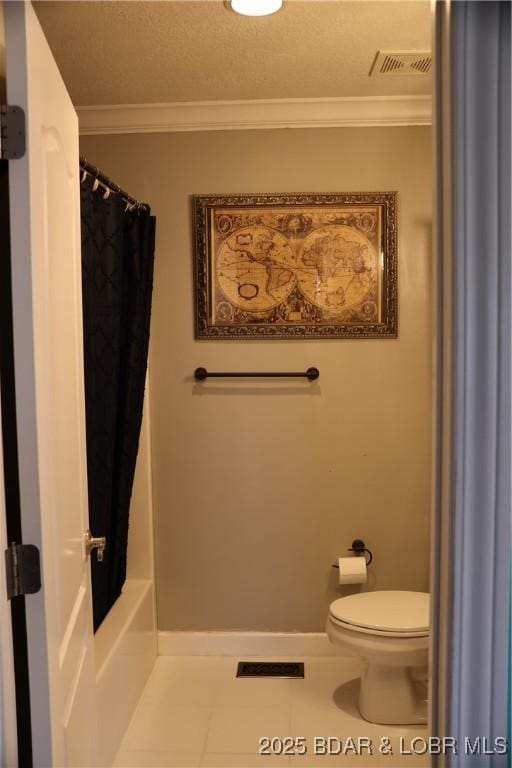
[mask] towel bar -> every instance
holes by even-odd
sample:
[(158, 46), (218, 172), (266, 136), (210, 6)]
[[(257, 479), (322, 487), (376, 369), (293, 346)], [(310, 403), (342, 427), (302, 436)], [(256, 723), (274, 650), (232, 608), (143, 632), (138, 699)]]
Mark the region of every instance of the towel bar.
[(319, 378), (320, 373), (317, 367), (310, 367), (304, 372), (211, 372), (203, 367), (197, 367), (194, 372), (194, 378), (199, 381), (203, 381), (209, 378), (251, 378), (255, 377), (260, 378), (307, 378), (310, 382)]

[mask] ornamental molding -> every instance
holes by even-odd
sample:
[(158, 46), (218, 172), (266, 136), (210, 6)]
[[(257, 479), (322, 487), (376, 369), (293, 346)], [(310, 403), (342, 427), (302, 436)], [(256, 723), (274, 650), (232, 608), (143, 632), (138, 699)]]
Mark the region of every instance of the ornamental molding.
[(206, 101), (147, 104), (103, 105), (77, 107), (81, 135), (147, 133), (197, 131), (296, 128), (398, 126), (426, 126), (432, 123), (432, 99), (428, 96), (381, 96), (375, 97), (258, 100), (236, 101)]

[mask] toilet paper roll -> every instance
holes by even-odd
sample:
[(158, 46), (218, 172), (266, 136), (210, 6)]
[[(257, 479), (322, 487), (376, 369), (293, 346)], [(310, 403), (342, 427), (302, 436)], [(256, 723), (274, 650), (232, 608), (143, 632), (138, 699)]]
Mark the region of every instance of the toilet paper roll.
[(353, 556), (351, 557), (343, 557), (338, 559), (339, 571), (339, 584), (351, 584), (366, 583), (367, 579), (367, 572), (366, 561), (363, 556)]

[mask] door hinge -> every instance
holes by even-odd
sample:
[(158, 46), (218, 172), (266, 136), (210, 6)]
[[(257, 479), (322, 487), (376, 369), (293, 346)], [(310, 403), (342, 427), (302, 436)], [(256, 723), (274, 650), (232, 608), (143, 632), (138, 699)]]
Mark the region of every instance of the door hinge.
[(17, 159), (23, 157), (26, 149), (25, 126), (25, 115), (24, 111), (21, 107), (8, 105), (0, 105), (0, 159)]
[(18, 596), (35, 593), (39, 591), (41, 587), (40, 554), (38, 548), (33, 545), (22, 545), (11, 543), (8, 549), (5, 550), (6, 574), (7, 598), (11, 599)]

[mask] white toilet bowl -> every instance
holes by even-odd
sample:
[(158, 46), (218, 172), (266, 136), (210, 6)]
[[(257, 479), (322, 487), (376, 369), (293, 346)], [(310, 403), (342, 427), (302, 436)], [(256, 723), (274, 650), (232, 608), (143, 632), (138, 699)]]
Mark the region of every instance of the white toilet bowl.
[(357, 594), (335, 600), (330, 606), (326, 629), (331, 642), (340, 646), (350, 655), (358, 656), (364, 660), (365, 666), (362, 676), (358, 706), (361, 716), (370, 722), (391, 725), (427, 723), (426, 687), (429, 635), (429, 595), (425, 593), (402, 591), (376, 591)]

